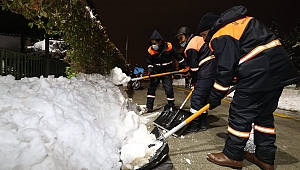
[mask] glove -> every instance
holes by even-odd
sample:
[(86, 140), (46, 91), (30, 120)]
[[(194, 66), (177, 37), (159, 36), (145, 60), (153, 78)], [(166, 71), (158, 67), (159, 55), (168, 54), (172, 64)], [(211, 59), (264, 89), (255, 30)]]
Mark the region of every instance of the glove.
[(195, 88), (196, 87), (196, 83), (192, 83), (191, 85)]
[(186, 65), (188, 66), (184, 66), (186, 67), (184, 68), (187, 73), (190, 69), (190, 66)]
[(148, 69), (147, 76), (149, 76), (153, 74), (153, 67), (149, 67)]
[(212, 110), (218, 106), (221, 105), (221, 100), (215, 100), (211, 95), (208, 100), (208, 102), (210, 105), (209, 110)]

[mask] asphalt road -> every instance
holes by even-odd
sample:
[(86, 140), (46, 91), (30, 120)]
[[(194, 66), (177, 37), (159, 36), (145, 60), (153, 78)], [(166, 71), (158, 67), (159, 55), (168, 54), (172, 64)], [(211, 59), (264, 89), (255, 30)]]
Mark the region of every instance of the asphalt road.
[[(170, 150), (168, 159), (154, 170), (171, 170), (175, 169), (182, 170), (197, 170), (204, 169), (202, 170), (232, 169), (229, 168), (218, 166), (206, 160), (206, 154), (210, 152), (218, 152), (222, 151), (226, 138), (227, 138), (228, 110), (230, 102), (230, 98), (224, 98), (220, 106), (209, 112), (208, 119), (208, 129), (197, 133), (193, 133), (178, 137), (171, 136), (167, 139)], [(300, 114), (295, 112), (286, 111), (278, 109), (274, 112), (277, 136), (276, 145), (278, 147), (276, 155), (275, 165), (276, 169), (283, 170), (296, 170), (300, 169), (300, 124)], [(167, 103), (162, 85), (160, 84), (156, 92), (155, 106), (159, 108), (159, 109), (152, 113), (147, 113), (140, 116), (147, 118), (148, 120), (149, 130), (153, 129), (153, 122), (162, 111), (162, 107)], [(142, 82), (142, 88), (133, 92), (131, 100), (139, 105), (145, 105), (146, 101), (147, 87), (147, 82)], [(182, 104), (191, 89), (177, 86), (174, 86), (175, 104), (178, 108)], [(243, 168), (244, 169), (258, 170), (258, 167), (245, 160), (244, 159)], [(190, 102), (188, 100), (183, 109), (189, 110)]]

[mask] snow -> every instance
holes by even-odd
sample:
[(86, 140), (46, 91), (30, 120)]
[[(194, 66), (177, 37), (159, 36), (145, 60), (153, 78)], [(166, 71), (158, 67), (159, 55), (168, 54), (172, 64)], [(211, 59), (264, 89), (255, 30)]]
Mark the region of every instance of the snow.
[[(285, 88), (284, 89), (278, 103), (278, 108), (281, 109), (291, 111), (296, 111), (300, 112), (300, 90), (295, 90), (295, 89), (294, 85), (290, 85)], [(227, 96), (227, 97), (232, 98), (234, 94), (234, 91)]]
[[(4, 76), (0, 76), (0, 152), (0, 170), (13, 169), (35, 170), (46, 169), (56, 170), (75, 169), (103, 169), (107, 170), (132, 169), (138, 168), (149, 161), (149, 159), (162, 144), (151, 134), (147, 130), (146, 125), (147, 121), (140, 114), (137, 108), (138, 106), (129, 99), (120, 89), (117, 85), (128, 83), (131, 79), (121, 72), (119, 68), (114, 68), (108, 76), (103, 76), (99, 74), (80, 74), (76, 77), (69, 79), (62, 77), (54, 78), (54, 76), (25, 78), (16, 81), (12, 75)], [(300, 96), (298, 91), (291, 89), (285, 89), (279, 101), (279, 107), (292, 110), (300, 111), (299, 102)], [(156, 144), (149, 148), (149, 144)], [(189, 164), (191, 160), (185, 159)]]
[[(144, 120), (138, 115), (133, 104), (129, 100), (111, 80), (114, 73), (107, 77), (97, 74), (80, 74), (76, 77), (69, 79), (62, 77), (54, 78), (54, 76), (42, 77), (24, 78), (21, 80), (16, 80), (12, 75), (4, 76), (0, 76), (0, 147), (0, 169), (51, 169), (55, 170), (66, 169), (121, 169), (125, 167), (138, 167), (146, 163), (149, 157), (153, 155), (160, 145), (156, 142), (156, 138), (147, 131)], [(156, 144), (155, 147), (148, 148), (148, 144)]]

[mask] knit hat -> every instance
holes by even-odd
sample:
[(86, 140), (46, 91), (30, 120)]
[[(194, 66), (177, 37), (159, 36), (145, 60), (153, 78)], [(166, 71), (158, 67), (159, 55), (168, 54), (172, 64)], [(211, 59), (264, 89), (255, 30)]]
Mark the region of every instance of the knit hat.
[(209, 30), (219, 18), (219, 16), (215, 14), (211, 13), (206, 13), (201, 19), (198, 25), (197, 30), (198, 34), (199, 34), (204, 31)]

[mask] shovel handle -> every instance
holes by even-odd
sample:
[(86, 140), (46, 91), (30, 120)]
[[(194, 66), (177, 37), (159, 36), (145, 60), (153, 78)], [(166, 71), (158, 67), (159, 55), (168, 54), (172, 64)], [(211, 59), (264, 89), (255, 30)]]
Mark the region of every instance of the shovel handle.
[(210, 106), (210, 104), (208, 104), (206, 105), (192, 115), (185, 120), (186, 125), (187, 124), (191, 122), (193, 120), (199, 116), (204, 112), (208, 110)]
[(191, 96), (194, 90), (194, 88), (192, 88), (192, 89), (184, 101), (180, 107), (181, 110), (187, 101)]
[(186, 125), (200, 115), (205, 111), (208, 110), (210, 105), (208, 104), (206, 105), (192, 115), (179, 124), (163, 135), (164, 138), (166, 138), (170, 136)]
[[(197, 117), (201, 115), (201, 114), (209, 109), (210, 105), (211, 104), (206, 104), (206, 105), (192, 115), (190, 116), (182, 122), (163, 135), (164, 138), (166, 138), (178, 131), (178, 130), (182, 128), (193, 120)], [(231, 87), (226, 95), (227, 95), (232, 92), (236, 89), (236, 85), (232, 87)]]
[(144, 76), (136, 78), (131, 79), (131, 81), (135, 81), (144, 79), (156, 77), (168, 75), (173, 74), (179, 73), (183, 73), (187, 71), (186, 69), (182, 69), (178, 71), (176, 71), (168, 72), (156, 74), (148, 76)]

